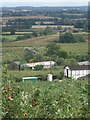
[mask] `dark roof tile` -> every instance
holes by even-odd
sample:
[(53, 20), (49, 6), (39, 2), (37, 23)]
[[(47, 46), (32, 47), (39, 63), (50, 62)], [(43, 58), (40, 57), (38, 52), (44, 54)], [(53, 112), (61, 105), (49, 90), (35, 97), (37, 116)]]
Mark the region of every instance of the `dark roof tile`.
[(71, 70), (90, 70), (90, 65), (72, 65), (68, 66), (70, 69)]

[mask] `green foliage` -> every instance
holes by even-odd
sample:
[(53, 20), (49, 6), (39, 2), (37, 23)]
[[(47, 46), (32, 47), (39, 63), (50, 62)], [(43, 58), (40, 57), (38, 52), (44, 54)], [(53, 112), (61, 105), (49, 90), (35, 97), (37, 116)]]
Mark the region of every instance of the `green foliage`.
[(68, 55), (66, 51), (60, 49), (60, 47), (57, 43), (53, 42), (50, 42), (49, 45), (48, 43), (46, 47), (47, 49), (46, 55), (57, 63), (57, 65), (60, 65), (61, 63), (61, 57), (62, 59), (65, 58), (63, 59), (68, 58)]
[(53, 33), (53, 31), (51, 27), (47, 26), (44, 31), (43, 34), (46, 35)]
[[(25, 81), (24, 83), (20, 82), (21, 83), (16, 83), (14, 78), (11, 75), (10, 77), (6, 68), (4, 70), (3, 68), (2, 85), (2, 102), (3, 100), (2, 107), (2, 115), (3, 119), (10, 118), (55, 118), (53, 119), (60, 118), (88, 118), (88, 100), (87, 96), (88, 90), (88, 82), (87, 80), (83, 81), (73, 80), (69, 79), (65, 79), (59, 82), (39, 81), (34, 82), (32, 81)], [(59, 80), (62, 77), (62, 73), (60, 73), (60, 77)]]
[(89, 60), (90, 56), (90, 54), (86, 53), (82, 54), (80, 54), (76, 55), (76, 60), (81, 61), (85, 61)]
[(2, 42), (8, 42), (8, 39), (6, 38), (2, 38)]
[(62, 80), (64, 76), (63, 72), (60, 72), (60, 73), (57, 78), (60, 80)]
[(24, 53), (24, 57), (27, 62), (37, 62), (35, 61), (39, 62), (37, 61), (42, 61), (43, 57), (42, 54), (41, 54), (39, 49), (35, 47), (31, 48), (32, 49), (28, 48), (25, 48)]
[(33, 31), (32, 35), (35, 37), (39, 36), (37, 35), (39, 34), (35, 31)]
[(32, 37), (32, 35), (30, 34), (25, 34), (21, 36), (18, 36), (16, 39), (16, 41), (21, 40), (27, 39)]
[(67, 32), (64, 34), (60, 35), (59, 42), (64, 43), (72, 43), (76, 42), (74, 36), (71, 32)]
[(85, 38), (82, 36), (84, 35), (78, 34), (75, 35), (70, 32), (66, 32), (65, 34), (61, 34), (59, 38), (59, 42), (64, 43), (70, 43), (81, 42), (85, 42)]
[(20, 108), (20, 104), (19, 106), (20, 102), (21, 99), (20, 98), (21, 90), (17, 83), (16, 83), (14, 78), (13, 77), (8, 75), (7, 67), (5, 67), (4, 69), (3, 67), (2, 76), (2, 118), (5, 118), (3, 119), (8, 118), (14, 118), (20, 116), (21, 113), (22, 115), (22, 110)]
[(36, 67), (35, 65), (35, 70), (42, 70), (43, 69), (43, 65), (37, 65)]
[(15, 29), (12, 29), (11, 31), (11, 35), (15, 35)]
[(51, 43), (48, 43), (46, 47), (47, 49), (47, 53), (45, 53), (49, 56), (56, 55), (57, 56), (60, 52), (60, 46), (58, 45), (54, 42), (49, 42)]
[(83, 35), (76, 35), (74, 36), (76, 40), (76, 42), (85, 42), (85, 37), (84, 39)]
[(26, 109), (27, 117), (30, 118), (65, 118), (87, 118), (88, 116), (88, 101), (87, 94), (88, 90), (87, 87), (84, 87), (88, 84), (84, 81), (79, 81), (71, 80), (67, 79), (69, 80), (64, 80), (59, 83), (51, 82), (40, 82), (38, 81), (34, 83), (30, 81), (31, 82), (20, 83), (20, 84), (24, 90), (25, 91), (24, 96), (26, 102), (23, 103), (23, 108)]
[(58, 66), (62, 65), (66, 65), (65, 64), (64, 60), (65, 62), (64, 58), (60, 57), (56, 57), (58, 58), (55, 60)]

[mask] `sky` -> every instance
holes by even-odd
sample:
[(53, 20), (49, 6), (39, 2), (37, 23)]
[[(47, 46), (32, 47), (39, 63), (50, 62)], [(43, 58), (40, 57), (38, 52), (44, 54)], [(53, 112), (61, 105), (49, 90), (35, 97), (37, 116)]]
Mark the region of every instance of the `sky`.
[(1, 0), (1, 6), (7, 6), (11, 7), (20, 6), (79, 6), (88, 5), (89, 0)]

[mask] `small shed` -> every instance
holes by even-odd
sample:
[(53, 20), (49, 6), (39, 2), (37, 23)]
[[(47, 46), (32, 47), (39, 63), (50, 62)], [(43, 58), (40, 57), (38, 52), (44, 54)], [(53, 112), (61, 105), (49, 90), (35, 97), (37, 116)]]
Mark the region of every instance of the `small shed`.
[(16, 70), (20, 71), (20, 61), (14, 61), (10, 63), (8, 67), (10, 71), (11, 70)]
[(78, 79), (85, 76), (90, 74), (90, 65), (72, 65), (70, 66), (65, 66), (64, 69), (64, 76), (68, 78), (70, 77), (76, 79)]
[(23, 83), (25, 80), (30, 80), (34, 81), (38, 80), (38, 77), (23, 77), (22, 79)]

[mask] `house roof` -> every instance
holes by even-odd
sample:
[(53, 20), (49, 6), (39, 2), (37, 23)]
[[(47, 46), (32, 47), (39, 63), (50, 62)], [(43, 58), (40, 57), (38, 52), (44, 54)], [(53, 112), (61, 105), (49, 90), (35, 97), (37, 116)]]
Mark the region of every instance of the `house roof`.
[(43, 61), (45, 62), (41, 62), (29, 63), (23, 64), (23, 66), (26, 66), (33, 67), (37, 65), (49, 66), (51, 65), (49, 64), (54, 65), (56, 63), (53, 61), (51, 61), (51, 64), (50, 61)]
[(14, 63), (18, 65), (20, 65), (20, 61), (15, 61)]
[(16, 63), (14, 64), (20, 65), (20, 61), (14, 61), (9, 64), (11, 64)]
[[(68, 66), (70, 70), (90, 70), (90, 65), (71, 65), (69, 66)], [(67, 66), (63, 67), (66, 68), (66, 67)]]

